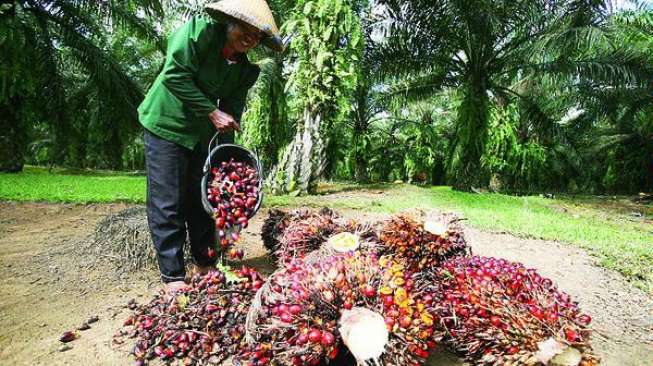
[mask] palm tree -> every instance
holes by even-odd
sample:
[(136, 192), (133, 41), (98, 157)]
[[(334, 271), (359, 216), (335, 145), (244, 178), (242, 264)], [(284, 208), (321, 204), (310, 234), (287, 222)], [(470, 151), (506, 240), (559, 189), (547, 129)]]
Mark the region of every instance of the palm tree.
[(352, 0), (303, 0), (297, 2), (292, 13), (292, 18), (283, 26), (286, 32), (295, 34), (289, 53), (288, 68), (292, 70), (285, 88), (292, 98), (291, 117), (295, 122), (293, 139), (286, 147), (279, 164), (275, 167), (271, 182), (274, 191), (304, 194), (314, 191), (317, 181), (324, 173), (330, 160), (327, 152), (331, 152), (341, 129), (337, 125), (345, 118), (350, 109), (350, 97), (356, 83), (356, 68), (362, 46), (362, 39), (359, 22), (352, 9)]
[[(601, 0), (558, 0), (433, 0), (378, 0), (377, 32), (382, 35), (378, 38), (376, 60), (385, 77), (400, 82), (393, 92), (405, 98), (420, 100), (431, 96), (446, 87), (457, 88), (463, 100), (458, 108), (454, 140), (447, 160), (449, 181), (457, 188), (468, 190), (473, 186), (484, 185), (488, 178), (480, 164), (487, 138), (491, 107), (501, 100), (522, 100), (533, 105), (538, 105), (526, 94), (520, 93), (520, 86), (527, 82), (536, 82), (542, 78), (572, 80), (575, 85), (637, 85), (642, 83), (642, 59), (636, 54), (620, 48), (618, 42), (613, 42), (613, 35), (604, 25), (611, 8)], [(595, 50), (596, 43), (605, 48)]]
[(76, 71), (84, 83), (91, 87), (97, 101), (96, 114), (109, 123), (97, 127), (101, 131), (94, 131), (104, 135), (113, 156), (122, 154), (122, 140), (119, 135), (123, 129), (137, 126), (136, 108), (143, 96), (142, 89), (116, 58), (111, 49), (111, 34), (123, 28), (139, 38), (154, 41), (162, 48), (162, 43), (150, 22), (149, 16), (162, 16), (162, 6), (159, 0), (92, 1), (76, 0), (21, 0), (0, 4), (0, 70), (0, 124), (3, 148), (0, 152), (0, 170), (21, 171), (31, 127), (38, 121), (46, 123), (52, 127), (54, 138), (53, 145), (58, 151), (55, 162), (62, 162), (69, 137), (71, 124), (77, 112), (68, 108), (70, 85), (66, 79), (66, 72)]

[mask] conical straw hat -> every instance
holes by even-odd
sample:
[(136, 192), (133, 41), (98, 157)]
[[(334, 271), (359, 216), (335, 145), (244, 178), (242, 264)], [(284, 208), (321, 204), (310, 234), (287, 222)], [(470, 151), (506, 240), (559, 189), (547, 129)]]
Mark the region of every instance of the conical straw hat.
[(283, 43), (280, 37), (279, 31), (271, 11), (265, 0), (224, 0), (216, 2), (210, 3), (205, 6), (205, 9), (210, 16), (219, 21), (229, 17), (237, 19), (253, 26), (262, 31), (266, 36), (260, 41), (266, 46), (278, 52), (283, 52)]

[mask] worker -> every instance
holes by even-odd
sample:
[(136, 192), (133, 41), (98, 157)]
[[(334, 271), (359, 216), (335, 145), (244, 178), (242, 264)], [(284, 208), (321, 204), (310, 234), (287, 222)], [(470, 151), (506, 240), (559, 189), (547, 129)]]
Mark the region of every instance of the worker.
[(233, 143), (235, 131), (240, 131), (240, 122), (248, 91), (256, 81), (260, 70), (248, 60), (247, 53), (260, 43), (279, 53), (283, 48), (278, 29), (267, 3), (263, 0), (224, 0), (205, 5), (206, 14), (192, 18), (173, 33), (169, 38), (164, 66), (138, 109), (139, 119), (145, 130), (144, 137), (147, 183), (147, 210), (148, 224), (157, 255), (161, 278), (166, 291), (170, 293), (187, 289), (184, 247), (188, 235), (193, 262), (192, 273), (205, 273), (215, 266), (216, 256), (209, 255), (209, 248), (215, 244), (214, 220), (202, 209), (200, 184), (209, 140), (218, 131), (220, 143)]

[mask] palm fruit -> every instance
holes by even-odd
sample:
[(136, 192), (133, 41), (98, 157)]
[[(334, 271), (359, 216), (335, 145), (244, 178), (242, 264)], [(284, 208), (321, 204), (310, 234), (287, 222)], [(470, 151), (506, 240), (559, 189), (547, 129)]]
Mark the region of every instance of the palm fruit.
[(204, 275), (197, 275), (192, 278), (189, 290), (178, 293), (174, 296), (162, 294), (154, 298), (150, 303), (138, 306), (134, 303), (134, 312), (124, 322), (125, 327), (114, 336), (113, 344), (124, 344), (129, 339), (136, 339), (132, 352), (136, 360), (136, 364), (143, 365), (154, 359), (158, 359), (165, 364), (185, 364), (200, 365), (219, 364), (236, 354), (245, 344), (245, 319), (255, 293), (263, 284), (262, 279), (255, 270), (245, 267), (232, 275), (217, 270)]
[(261, 233), (264, 246), (271, 254), (275, 252), (279, 244), (278, 239), (291, 221), (308, 217), (309, 211), (305, 210), (298, 210), (290, 212), (275, 209), (271, 209), (268, 214), (268, 216), (264, 221), (262, 228), (262, 233)]
[(269, 217), (265, 220), (262, 231), (262, 235), (265, 246), (268, 250), (281, 264), (286, 263), (293, 258), (300, 258), (318, 248), (324, 242), (325, 238), (338, 231), (339, 226), (336, 222), (337, 216), (334, 212), (327, 208), (323, 208), (317, 213), (307, 210), (298, 210), (287, 212), (276, 210), (270, 211)]
[(326, 209), (322, 209), (319, 213), (303, 212), (293, 214), (277, 225), (278, 229), (277, 243), (273, 253), (279, 263), (283, 265), (297, 258), (302, 258), (307, 254), (321, 247), (322, 245), (332, 234), (340, 232), (344, 229), (339, 223), (336, 215), (333, 211)]
[(588, 326), (591, 320), (590, 316), (581, 313), (577, 303), (572, 301), (569, 295), (558, 290), (550, 279), (542, 277), (533, 269), (528, 269), (521, 264), (501, 259), (475, 256), (452, 258), (430, 273), (424, 272), (417, 281), (421, 291), (430, 292), (435, 299), (435, 304), (431, 309), (436, 325), (435, 340), (444, 342), (460, 353), (471, 363), (481, 365), (556, 365), (560, 358), (578, 355), (577, 364), (589, 366), (598, 364), (598, 358), (593, 355), (589, 342), (591, 332)]
[(452, 257), (466, 255), (469, 250), (461, 230), (457, 226), (441, 225), (435, 225), (439, 230), (433, 230), (433, 221), (427, 221), (426, 228), (436, 232), (425, 230), (425, 224), (407, 215), (398, 215), (384, 222), (379, 238), (383, 245), (379, 254), (390, 256), (397, 260), (402, 261), (413, 270), (419, 270), (437, 267), (442, 261)]
[[(325, 256), (325, 250), (309, 254), (305, 259), (294, 259), (268, 279), (254, 301), (247, 318), (247, 327), (249, 348), (241, 353), (239, 359), (241, 365), (315, 365), (336, 359), (343, 350), (343, 344), (349, 344), (349, 349), (359, 361), (371, 355), (377, 355), (381, 365), (422, 365), (428, 355), (428, 347), (432, 346), (433, 320), (426, 307), (404, 284), (408, 275), (401, 266), (387, 259), (379, 260), (374, 254), (353, 251)], [(362, 343), (355, 340), (363, 335), (367, 335), (369, 342)], [(353, 360), (345, 361), (339, 359), (337, 365), (355, 364)], [(387, 329), (385, 339), (379, 329)]]

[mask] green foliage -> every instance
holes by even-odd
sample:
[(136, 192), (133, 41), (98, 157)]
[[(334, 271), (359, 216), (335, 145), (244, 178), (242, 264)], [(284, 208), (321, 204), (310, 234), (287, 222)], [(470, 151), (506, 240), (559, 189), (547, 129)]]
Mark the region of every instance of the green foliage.
[(291, 98), (290, 115), (295, 127), (294, 138), (285, 149), (284, 154), (273, 174), (272, 184), (276, 191), (306, 193), (313, 190), (316, 181), (323, 175), (330, 161), (342, 148), (342, 124), (350, 109), (351, 97), (357, 82), (357, 68), (363, 45), (359, 19), (353, 13), (350, 2), (345, 0), (301, 0), (296, 2), (292, 17), (282, 26), (285, 33), (294, 34), (288, 62), (291, 70), (286, 86), (286, 90)]
[[(393, 94), (409, 102), (428, 99), (445, 88), (455, 87), (463, 100), (457, 111), (455, 137), (448, 153), (447, 166), (449, 182), (459, 188), (468, 190), (471, 186), (486, 185), (492, 173), (482, 168), (480, 161), (488, 145), (491, 109), (496, 105), (519, 103), (523, 108), (519, 114), (530, 115), (531, 121), (520, 120), (519, 131), (523, 158), (541, 156), (542, 138), (553, 139), (554, 125), (533, 91), (547, 89), (547, 93), (573, 95), (585, 91), (594, 94), (606, 88), (630, 88), (644, 86), (648, 67), (638, 49), (622, 46), (620, 35), (611, 27), (609, 13), (601, 2), (550, 1), (439, 1), (434, 2), (383, 0), (384, 11), (379, 15), (378, 31), (385, 35), (374, 47), (374, 53), (382, 79), (394, 82)], [(525, 170), (538, 169), (536, 165), (529, 168), (522, 165), (513, 171), (523, 175), (512, 177), (517, 187), (523, 186), (524, 174), (536, 177)], [(532, 128), (538, 129), (549, 136), (542, 136)], [(485, 166), (498, 166), (494, 163)]]
[[(269, 0), (283, 35), (295, 35), (289, 51), (279, 56), (259, 47), (249, 55), (263, 70), (249, 97), (239, 142), (259, 153), (270, 185), (278, 192), (306, 193), (313, 190), (319, 178), (364, 182), (401, 181), (452, 185), (459, 189), (492, 185), (493, 189), (524, 194), (539, 191), (632, 193), (651, 190), (653, 179), (653, 14), (650, 7), (640, 4), (630, 11), (615, 10), (607, 1), (539, 0), (535, 1), (379, 0)], [(0, 171), (19, 171), (25, 163), (52, 166), (143, 169), (142, 132), (135, 109), (163, 62), (164, 37), (187, 18), (201, 12), (206, 0), (137, 0), (106, 2), (40, 0), (3, 2), (0, 12)]]
[(539, 185), (543, 180), (543, 176), (546, 171), (548, 154), (546, 148), (537, 142), (532, 140), (521, 141), (517, 128), (520, 116), (517, 105), (511, 104), (504, 110), (496, 108), (492, 111), (492, 115), (486, 149), (481, 160), (481, 165), (488, 171), (492, 172), (500, 183), (500, 187), (509, 187), (513, 190), (518, 190), (524, 192), (533, 192), (545, 187)]
[(243, 117), (243, 133), (238, 136), (238, 141), (258, 154), (266, 171), (270, 171), (273, 166), (279, 162), (277, 158), (281, 147), (288, 141), (288, 110), (284, 86), (285, 81), (282, 73), (283, 59), (277, 55), (266, 55), (258, 63), (261, 69), (259, 78), (251, 91), (247, 109)]
[[(31, 141), (51, 141), (45, 159), (52, 164), (88, 165), (121, 168), (124, 143), (133, 137), (138, 125), (135, 108), (143, 97), (142, 89), (130, 72), (140, 73), (141, 60), (137, 58), (133, 48), (142, 48), (144, 43), (136, 44), (137, 40), (157, 41), (157, 35), (147, 17), (161, 14), (162, 8), (160, 2), (151, 0), (112, 2), (43, 1), (14, 1), (3, 5), (0, 50), (3, 55), (11, 55), (7, 59), (3, 57), (2, 86), (0, 109), (11, 110), (11, 114), (1, 113), (9, 119), (3, 122), (3, 132), (9, 140), (17, 141), (12, 149), (17, 159), (24, 160), (27, 151), (25, 139), (14, 137), (26, 133)], [(23, 127), (36, 125), (37, 136)], [(6, 160), (3, 156), (0, 160), (3, 166)]]

